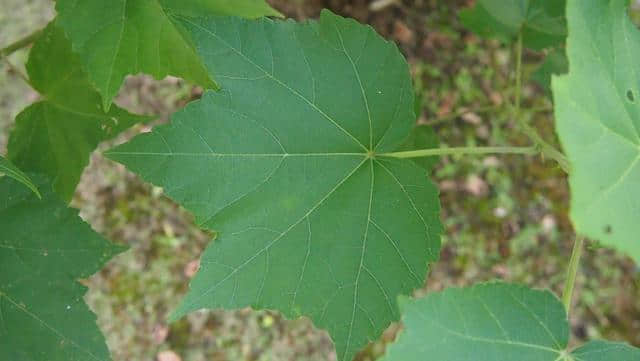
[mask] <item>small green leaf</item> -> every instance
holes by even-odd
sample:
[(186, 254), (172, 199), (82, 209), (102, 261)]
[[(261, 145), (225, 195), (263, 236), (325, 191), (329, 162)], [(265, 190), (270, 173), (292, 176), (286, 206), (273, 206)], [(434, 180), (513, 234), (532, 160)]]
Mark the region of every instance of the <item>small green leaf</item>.
[[(435, 132), (431, 126), (423, 124), (419, 125), (416, 125), (412, 130), (409, 136), (405, 141), (398, 149), (398, 151), (410, 151), (414, 150), (438, 148), (439, 146), (439, 141)], [(439, 161), (439, 156), (430, 156), (432, 157), (414, 158), (411, 160), (429, 172)]]
[(87, 289), (75, 280), (91, 276), (109, 259), (124, 249), (107, 241), (97, 234), (77, 215), (77, 211), (66, 207), (64, 202), (51, 192), (51, 184), (44, 181), (42, 177), (33, 177), (42, 192), (42, 200), (16, 181), (4, 176), (0, 181), (0, 262), (2, 268), (0, 275), (0, 360), (56, 361), (105, 361), (110, 359), (105, 341), (96, 324), (95, 316), (82, 299)]
[(532, 290), (524, 286), (502, 283), (486, 283), (467, 288), (449, 288), (442, 292), (432, 293), (423, 298), (404, 303), (402, 311), (403, 330), (393, 344), (388, 347), (384, 361), (424, 361), (427, 354), (432, 360), (467, 361), (634, 361), (639, 359), (640, 350), (624, 344), (599, 341), (592, 342), (572, 352), (567, 351), (569, 330), (566, 312), (561, 302), (549, 291)]
[(180, 30), (170, 21), (168, 14), (205, 16), (210, 14), (243, 16), (253, 18), (265, 15), (276, 16), (281, 15), (262, 0), (138, 0), (134, 1), (120, 0), (58, 0), (55, 5), (59, 15), (58, 21), (73, 45), (73, 50), (78, 54), (90, 80), (102, 97), (104, 109), (109, 109), (112, 99), (117, 93), (125, 76), (129, 74), (146, 73), (158, 78), (170, 75), (178, 76), (207, 88), (216, 88), (213, 77), (207, 73), (188, 40), (183, 37)]
[(559, 75), (566, 74), (569, 69), (568, 60), (564, 49), (557, 48), (553, 50), (546, 56), (544, 61), (532, 75), (531, 79), (540, 85), (547, 95), (551, 95), (551, 80), (553, 75)]
[(204, 97), (173, 116), (171, 124), (157, 128), (107, 153), (109, 157), (122, 163), (148, 181), (163, 187), (168, 195), (193, 212), (201, 226), (218, 232), (218, 236), (201, 257), (201, 268), (191, 284), (191, 290), (174, 315), (174, 319), (196, 309), (248, 307), (279, 310), (289, 318), (309, 316), (317, 327), (327, 329), (335, 343), (339, 360), (350, 360), (365, 343), (378, 337), (391, 322), (399, 318), (396, 297), (423, 285), (428, 264), (439, 258), (440, 231), (438, 191), (414, 161), (383, 156), (399, 147), (415, 124), (414, 101), (408, 65), (394, 44), (384, 41), (371, 28), (324, 11), (319, 21), (301, 23), (268, 20), (249, 21), (233, 18), (180, 18), (210, 72), (216, 71), (224, 92), (205, 92)]
[(41, 196), (36, 186), (32, 183), (31, 179), (13, 164), (5, 158), (0, 156), (0, 173), (12, 178), (18, 181), (30, 189), (39, 197)]
[(522, 30), (524, 46), (537, 50), (563, 43), (566, 37), (565, 0), (478, 0), (472, 8), (461, 10), (460, 19), (465, 26), (480, 36), (498, 39), (507, 42), (512, 42)]
[(569, 37), (567, 50), (570, 66), (568, 75), (554, 78), (553, 85), (557, 132), (572, 165), (569, 179), (571, 191), (571, 217), (577, 232), (624, 252), (640, 261), (640, 181), (640, 68), (638, 64), (640, 57), (640, 33), (627, 15), (628, 0), (581, 0), (568, 2)]
[(66, 200), (70, 201), (83, 170), (88, 163), (90, 154), (100, 142), (114, 137), (134, 124), (149, 118), (133, 115), (117, 107), (113, 107), (108, 113), (102, 111), (100, 96), (91, 86), (81, 69), (79, 61), (71, 52), (71, 46), (60, 29), (51, 23), (36, 42), (31, 50), (27, 64), (27, 69), (31, 83), (45, 99), (25, 108), (16, 118), (16, 124), (10, 136), (8, 148), (8, 158), (24, 171), (44, 173), (53, 178), (56, 191)]

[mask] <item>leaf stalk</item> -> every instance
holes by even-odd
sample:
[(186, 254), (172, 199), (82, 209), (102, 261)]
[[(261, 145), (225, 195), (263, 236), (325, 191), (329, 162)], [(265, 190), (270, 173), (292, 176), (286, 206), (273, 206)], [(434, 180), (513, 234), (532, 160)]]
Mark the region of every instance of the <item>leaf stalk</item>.
[(540, 153), (550, 159), (556, 161), (563, 170), (568, 174), (570, 171), (570, 164), (566, 156), (552, 145), (544, 140), (535, 129), (525, 122), (520, 115), (522, 91), (522, 77), (523, 73), (522, 68), (523, 44), (523, 36), (521, 31), (518, 36), (516, 48), (516, 64), (515, 97), (513, 109), (513, 115), (519, 124), (523, 133), (537, 146)]
[(43, 34), (43, 29), (39, 29), (24, 37), (5, 47), (0, 50), (0, 55), (4, 56), (8, 56), (14, 52), (29, 45), (39, 38)]
[(535, 147), (452, 147), (448, 148), (442, 148), (424, 149), (418, 150), (397, 152), (378, 154), (380, 156), (385, 156), (397, 158), (414, 158), (431, 156), (454, 155), (477, 154), (515, 154), (534, 155), (538, 153), (538, 149)]
[(562, 300), (566, 311), (568, 316), (571, 306), (572, 296), (580, 260), (582, 254), (584, 239), (585, 238), (577, 234), (573, 247), (572, 253), (569, 264), (563, 292), (562, 296)]

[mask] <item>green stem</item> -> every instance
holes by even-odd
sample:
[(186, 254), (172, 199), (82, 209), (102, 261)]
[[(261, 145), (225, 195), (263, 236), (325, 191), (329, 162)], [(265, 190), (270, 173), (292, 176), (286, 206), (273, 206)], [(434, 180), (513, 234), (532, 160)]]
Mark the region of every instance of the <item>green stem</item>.
[(408, 151), (396, 152), (379, 154), (379, 156), (385, 156), (399, 158), (412, 158), (432, 156), (447, 155), (481, 154), (515, 154), (534, 155), (538, 153), (538, 149), (535, 147), (453, 147), (449, 148), (441, 148), (427, 149)]
[(40, 29), (24, 37), (5, 47), (0, 50), (0, 55), (4, 56), (8, 56), (14, 52), (29, 45), (35, 41), (36, 39), (40, 37), (43, 32), (43, 29)]
[(518, 122), (524, 134), (528, 136), (536, 145), (541, 153), (545, 156), (556, 161), (565, 172), (569, 174), (570, 168), (570, 164), (565, 155), (541, 137), (536, 130), (524, 121), (520, 115), (521, 105), (522, 83), (522, 67), (523, 45), (523, 39), (522, 32), (520, 32), (518, 38), (516, 48), (516, 84), (513, 114), (514, 117)]
[(578, 235), (574, 244), (567, 272), (567, 276), (564, 287), (562, 298), (567, 314), (569, 313), (571, 306), (572, 296), (578, 269), (583, 247), (584, 237)]
[(520, 119), (521, 100), (522, 84), (522, 66), (523, 44), (523, 38), (522, 31), (520, 31), (517, 41), (516, 56), (516, 85), (515, 94), (514, 115), (516, 119)]
[(551, 159), (556, 161), (561, 168), (568, 174), (570, 171), (570, 164), (566, 156), (549, 143), (542, 139), (535, 129), (521, 120), (521, 126), (524, 133), (539, 147), (539, 151), (545, 156)]

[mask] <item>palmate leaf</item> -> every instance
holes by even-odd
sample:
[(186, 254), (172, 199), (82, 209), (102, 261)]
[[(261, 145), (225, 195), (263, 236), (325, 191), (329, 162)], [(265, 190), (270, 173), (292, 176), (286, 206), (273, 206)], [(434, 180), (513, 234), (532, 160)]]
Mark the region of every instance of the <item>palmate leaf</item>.
[(270, 7), (262, 0), (138, 0), (134, 1), (120, 0), (58, 0), (55, 5), (59, 15), (59, 23), (73, 44), (73, 50), (78, 54), (90, 80), (102, 97), (104, 108), (108, 110), (112, 99), (117, 93), (125, 76), (129, 74), (146, 73), (158, 78), (170, 75), (178, 76), (207, 88), (215, 87), (214, 77), (206, 71), (188, 41), (180, 34), (180, 30), (170, 21), (168, 14), (195, 15), (203, 16), (213, 14), (242, 16), (252, 18), (263, 16), (276, 16), (280, 14)]
[(577, 232), (625, 252), (640, 262), (640, 155), (640, 68), (637, 61), (640, 57), (640, 34), (627, 15), (628, 0), (578, 0), (568, 2), (568, 16), (570, 32), (568, 40), (568, 55), (570, 68), (569, 75), (555, 78), (553, 82), (557, 132), (572, 165), (571, 173), (569, 177), (571, 192), (571, 217)]
[(30, 178), (19, 169), (12, 163), (0, 155), (0, 175), (4, 174), (5, 175), (14, 179), (18, 181), (30, 189), (39, 197), (41, 196), (37, 188), (33, 183)]
[(100, 96), (91, 86), (82, 70), (78, 60), (71, 51), (71, 46), (64, 34), (55, 24), (51, 23), (34, 45), (30, 52), (27, 67), (30, 82), (35, 89), (39, 91), (44, 99), (29, 106), (16, 117), (16, 124), (10, 136), (8, 148), (8, 158), (24, 171), (44, 173), (53, 178), (55, 189), (66, 201), (70, 200), (79, 181), (82, 172), (88, 163), (90, 155), (100, 142), (114, 137), (134, 124), (148, 119), (148, 117), (133, 115), (115, 106), (105, 113), (102, 109)]
[(339, 359), (348, 360), (368, 341), (378, 337), (391, 321), (398, 319), (396, 295), (407, 294), (423, 284), (428, 263), (438, 259), (441, 229), (437, 189), (414, 162), (383, 155), (399, 147), (415, 123), (413, 92), (407, 64), (394, 44), (384, 41), (370, 28), (324, 11), (318, 22), (274, 22), (268, 19), (253, 21), (229, 18), (180, 19), (209, 70), (217, 73), (224, 92), (210, 92), (173, 116), (172, 122), (115, 149), (106, 154), (151, 182), (163, 187), (168, 195), (193, 212), (202, 226), (218, 232), (218, 237), (202, 256), (201, 267), (185, 300), (172, 317), (176, 318), (199, 308), (235, 308), (248, 306), (278, 310), (288, 317), (309, 316), (317, 326), (328, 330), (335, 343)]
[(460, 18), (463, 24), (478, 35), (485, 37), (497, 38), (503, 41), (512, 42), (522, 31), (523, 42), (526, 47), (538, 50), (563, 43), (566, 37), (565, 0), (477, 0), (474, 7), (461, 11)]
[(388, 347), (384, 361), (422, 361), (426, 359), (454, 361), (610, 361), (635, 361), (640, 359), (640, 350), (625, 344), (600, 341), (594, 341), (572, 351), (567, 350), (569, 331), (566, 313), (562, 304), (550, 291), (533, 290), (523, 286), (503, 283), (487, 283), (463, 289), (450, 288), (442, 292), (433, 293), (421, 299), (401, 303), (404, 327), (395, 343)]
[(123, 249), (100, 237), (77, 215), (77, 211), (66, 207), (65, 203), (51, 190), (51, 184), (44, 181), (42, 177), (34, 177), (42, 193), (42, 199), (13, 179), (4, 176), (0, 181), (0, 274), (0, 359), (15, 361), (105, 361), (110, 359), (104, 339), (96, 324), (94, 316), (82, 299), (87, 289), (75, 280), (85, 278), (98, 271), (105, 262)]

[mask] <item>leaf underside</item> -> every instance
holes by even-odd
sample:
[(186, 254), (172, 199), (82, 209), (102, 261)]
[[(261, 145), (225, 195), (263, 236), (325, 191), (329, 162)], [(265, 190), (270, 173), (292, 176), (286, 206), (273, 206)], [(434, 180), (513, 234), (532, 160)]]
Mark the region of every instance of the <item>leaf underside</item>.
[(117, 93), (125, 76), (129, 74), (146, 73), (158, 78), (173, 75), (207, 88), (215, 87), (213, 77), (207, 73), (188, 40), (183, 37), (180, 30), (171, 21), (168, 14), (174, 13), (184, 15), (232, 15), (248, 17), (271, 16), (279, 16), (278, 12), (269, 7), (263, 0), (112, 0), (108, 1), (98, 0), (58, 0), (56, 4), (59, 24), (64, 30), (73, 45), (73, 50), (77, 53), (90, 80), (102, 97), (104, 108), (108, 110), (112, 99)]
[(27, 66), (30, 82), (44, 99), (29, 106), (16, 117), (16, 124), (10, 136), (8, 148), (8, 157), (24, 171), (44, 173), (54, 180), (54, 187), (64, 200), (70, 200), (79, 181), (82, 172), (88, 163), (90, 155), (100, 142), (114, 137), (134, 124), (148, 119), (148, 117), (133, 115), (118, 107), (114, 106), (106, 113), (102, 111), (101, 98), (89, 83), (76, 56), (71, 51), (71, 46), (61, 30), (52, 21), (31, 49)]
[(640, 350), (625, 344), (600, 341), (593, 341), (571, 352), (567, 350), (569, 331), (566, 313), (562, 304), (550, 291), (533, 290), (523, 286), (503, 283), (488, 283), (462, 289), (450, 288), (442, 292), (432, 293), (424, 298), (405, 302), (401, 305), (404, 328), (393, 345), (388, 347), (384, 361), (424, 361), (427, 354), (432, 360), (463, 361), (513, 361), (634, 361), (640, 358)]
[(637, 62), (640, 57), (640, 34), (627, 15), (627, 0), (581, 0), (568, 2), (568, 15), (570, 30), (568, 41), (569, 74), (553, 80), (557, 132), (572, 165), (572, 171), (569, 178), (571, 191), (571, 217), (577, 232), (627, 253), (636, 260), (640, 261), (640, 183), (640, 73)]
[(95, 272), (110, 258), (123, 249), (103, 239), (78, 217), (77, 211), (67, 207), (51, 190), (51, 184), (43, 181), (42, 177), (34, 177), (42, 193), (42, 199), (38, 199), (33, 193), (14, 180), (4, 176), (0, 181), (0, 263), (2, 267), (0, 274), (0, 359), (16, 361), (83, 361), (109, 360), (109, 354), (103, 337), (96, 324), (94, 316), (82, 299), (87, 289), (75, 280), (88, 277)]
[(106, 154), (152, 183), (162, 186), (168, 195), (194, 213), (201, 226), (218, 232), (218, 239), (206, 249), (190, 291), (172, 318), (200, 308), (237, 308), (246, 306), (279, 310), (288, 318), (307, 316), (332, 336), (340, 360), (348, 360), (370, 340), (376, 339), (391, 322), (399, 318), (395, 296), (408, 293), (423, 284), (428, 263), (438, 259), (441, 229), (437, 189), (414, 162), (381, 155), (399, 148), (415, 123), (413, 94), (408, 67), (395, 45), (380, 38), (371, 28), (324, 11), (318, 22), (273, 21), (266, 19), (255, 21), (219, 17), (179, 19), (210, 72), (215, 71), (223, 92), (206, 92), (202, 98), (174, 115), (170, 124), (138, 137)]
[(507, 42), (512, 42), (522, 31), (523, 42), (526, 47), (538, 50), (545, 48), (562, 44), (566, 38), (565, 0), (478, 0), (472, 8), (461, 10), (460, 19), (464, 25), (475, 33), (483, 37), (494, 38)]

